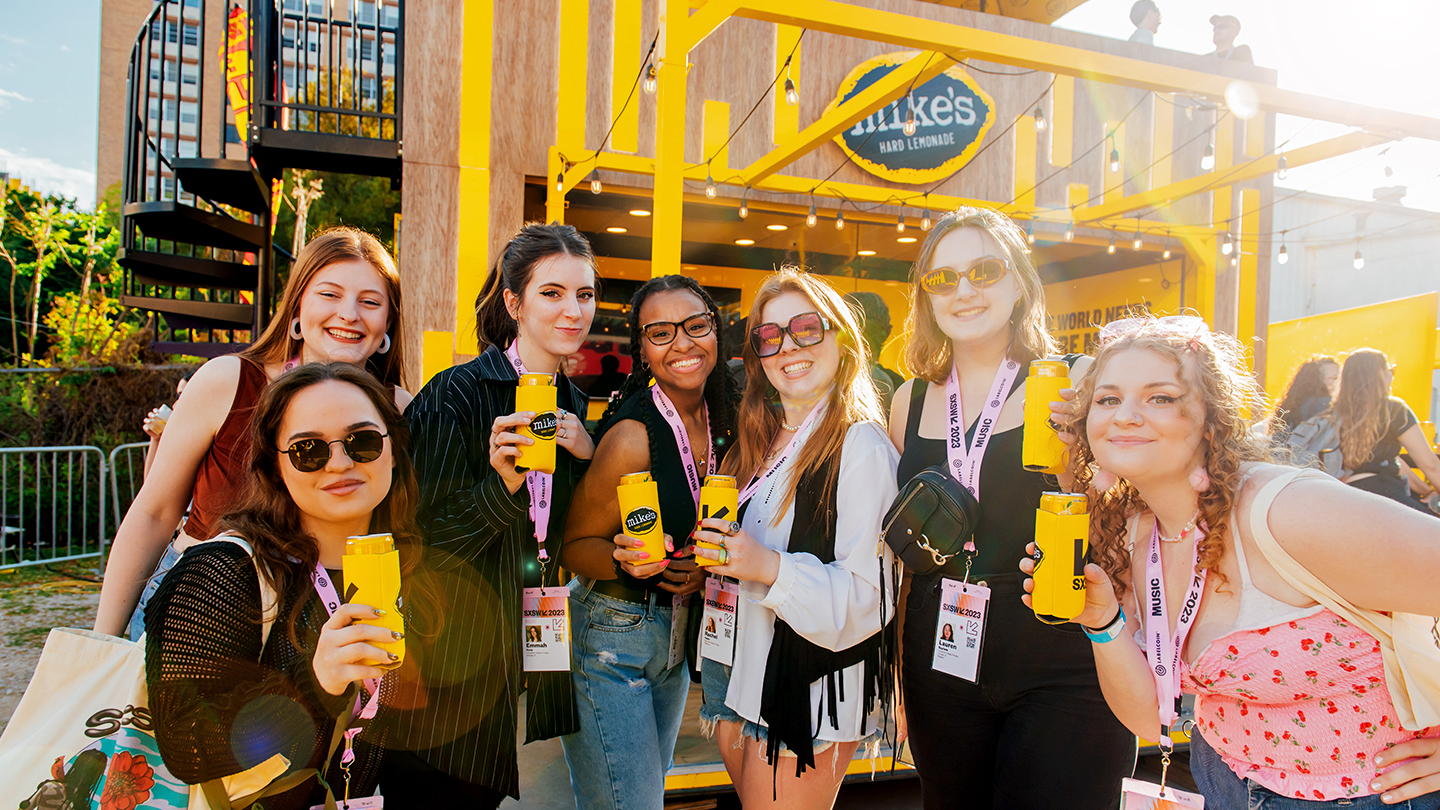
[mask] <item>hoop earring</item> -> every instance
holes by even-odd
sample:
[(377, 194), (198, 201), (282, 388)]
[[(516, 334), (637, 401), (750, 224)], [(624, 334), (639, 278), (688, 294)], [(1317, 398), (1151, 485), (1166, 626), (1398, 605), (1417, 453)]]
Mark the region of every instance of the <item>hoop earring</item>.
[(301, 330), (301, 324), (300, 319), (297, 317), (292, 320), (290, 327), (290, 337), (296, 340), (303, 340), (303, 333)]
[(376, 354), (387, 354), (391, 347), (391, 339), (388, 333), (383, 335), (382, 345), (376, 350)]

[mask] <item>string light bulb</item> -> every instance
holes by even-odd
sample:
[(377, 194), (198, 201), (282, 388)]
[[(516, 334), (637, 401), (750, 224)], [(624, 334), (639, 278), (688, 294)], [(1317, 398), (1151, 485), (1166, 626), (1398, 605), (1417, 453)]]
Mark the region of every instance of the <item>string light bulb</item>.
[(1167, 260), (1171, 259), (1172, 255), (1172, 252), (1170, 244), (1170, 234), (1168, 230), (1166, 234), (1162, 259)]
[(1287, 173), (1287, 168), (1288, 164), (1285, 155), (1281, 154), (1278, 159), (1276, 178), (1280, 180), (1286, 179)]
[(1028, 224), (1026, 233), (1027, 239), (1027, 244), (1034, 245), (1036, 240), (1033, 228), (1033, 222)]
[(1227, 231), (1222, 238), (1221, 249), (1222, 255), (1229, 256), (1234, 251), (1233, 236), (1231, 232)]
[(1134, 235), (1132, 243), (1132, 249), (1138, 251), (1142, 249), (1143, 243), (1142, 235), (1137, 222), (1137, 228)]
[(1046, 130), (1047, 126), (1047, 122), (1044, 115), (1042, 107), (1038, 106), (1034, 110), (1034, 127), (1037, 132), (1042, 132)]
[(707, 175), (705, 193), (708, 198), (713, 199), (717, 196), (717, 188), (714, 180), (707, 169)]
[(1110, 158), (1109, 168), (1112, 173), (1118, 173), (1121, 169), (1119, 154), (1117, 148), (1112, 147)]
[(897, 233), (904, 233), (906, 226), (905, 218), (903, 208), (897, 217), (896, 229)]
[(790, 106), (797, 106), (799, 100), (798, 91), (790, 73), (791, 57), (787, 57), (785, 64), (786, 78), (784, 85), (784, 93), (786, 101)]
[(1288, 231), (1282, 231), (1282, 242), (1277, 257), (1278, 264), (1283, 265), (1287, 264), (1289, 259), (1287, 247), (1285, 243), (1285, 236)]
[(1064, 233), (1064, 241), (1073, 243), (1075, 234), (1074, 231), (1074, 223), (1072, 218)]
[(598, 174), (598, 168), (592, 171), (590, 178), (590, 189), (592, 194), (598, 195), (602, 193), (603, 188), (602, 183)]
[(1365, 261), (1359, 247), (1357, 246), (1353, 263), (1354, 270), (1359, 270), (1363, 269), (1365, 265)]
[(556, 191), (564, 193), (565, 189), (565, 184), (564, 171), (562, 170), (557, 173), (555, 183)]
[(906, 136), (913, 136), (917, 130), (916, 118), (913, 100), (913, 95), (907, 98), (907, 108), (905, 121), (903, 127), (903, 131)]
[(1107, 250), (1107, 254), (1115, 254), (1116, 250), (1115, 232), (1112, 227), (1112, 233), (1110, 241)]
[(925, 196), (926, 206), (922, 215), (921, 226), (922, 231), (927, 232), (931, 229), (932, 221), (931, 212), (928, 206), (928, 194)]
[(747, 198), (748, 192), (748, 187), (742, 190), (738, 213), (739, 216), (742, 220), (748, 218), (749, 211)]
[(1200, 163), (1202, 171), (1209, 171), (1213, 169), (1215, 164), (1215, 146), (1213, 136), (1207, 144)]
[(646, 94), (652, 95), (656, 93), (658, 82), (658, 74), (655, 64), (652, 62), (647, 65), (645, 76), (643, 82), (643, 89)]
[(815, 204), (812, 199), (812, 203), (809, 209), (806, 219), (806, 225), (812, 228), (816, 226), (818, 219), (817, 210)]
[(843, 208), (837, 208), (837, 213), (835, 221), (835, 226), (836, 230), (843, 230), (845, 226), (845, 222)]

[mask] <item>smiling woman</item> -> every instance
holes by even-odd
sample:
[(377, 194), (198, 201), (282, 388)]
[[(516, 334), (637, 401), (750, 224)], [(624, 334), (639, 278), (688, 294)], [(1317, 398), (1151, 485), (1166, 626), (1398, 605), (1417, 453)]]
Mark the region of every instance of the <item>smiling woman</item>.
[[(395, 404), (403, 410), (411, 396), (401, 388), (404, 342), (400, 327), (401, 288), (394, 261), (381, 243), (371, 235), (352, 228), (334, 228), (316, 236), (297, 257), (274, 320), (254, 344), (241, 353), (212, 359), (196, 372), (176, 405), (157, 447), (152, 468), (163, 473), (147, 477), (117, 534), (110, 554), (95, 630), (117, 636), (126, 630), (127, 616), (132, 639), (143, 632), (143, 606), (184, 549), (213, 535), (219, 513), (232, 503), (250, 451), (249, 429), (258, 399), (268, 384), (290, 368), (316, 362), (344, 362), (367, 370), (390, 391)], [(189, 514), (177, 539), (166, 547), (188, 504)]]

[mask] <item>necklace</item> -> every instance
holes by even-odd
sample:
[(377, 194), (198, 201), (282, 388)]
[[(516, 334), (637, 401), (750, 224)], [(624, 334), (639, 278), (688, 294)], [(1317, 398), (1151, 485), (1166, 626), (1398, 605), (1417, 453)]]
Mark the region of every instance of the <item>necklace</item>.
[[(1196, 528), (1197, 523), (1200, 516), (1198, 508), (1188, 523), (1183, 527), (1179, 533), (1172, 537), (1161, 535), (1160, 540), (1164, 543), (1174, 543), (1178, 542), (1187, 534)], [(1158, 527), (1158, 516), (1156, 520)]]
[(798, 431), (799, 428), (795, 426), (791, 426), (785, 419), (782, 415), (782, 429), (788, 432), (793, 432)]

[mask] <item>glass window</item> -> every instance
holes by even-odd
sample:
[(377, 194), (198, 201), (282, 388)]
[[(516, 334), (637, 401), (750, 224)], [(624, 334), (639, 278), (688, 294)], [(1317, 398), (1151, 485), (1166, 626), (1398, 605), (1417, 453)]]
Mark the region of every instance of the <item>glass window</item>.
[(358, 15), (358, 19), (361, 24), (374, 25), (376, 21), (376, 10), (375, 3), (368, 0), (363, 0), (359, 4)]
[(183, 66), (182, 73), (182, 82), (187, 85), (196, 85), (198, 82), (198, 69), (196, 65), (187, 64)]
[(361, 44), (361, 60), (374, 60), (374, 41), (369, 39), (362, 39)]
[(184, 32), (184, 44), (191, 46), (198, 46), (199, 42), (199, 25), (186, 23), (183, 28)]
[(309, 0), (309, 12), (311, 16), (325, 16), (325, 4), (324, 0)]
[(186, 102), (181, 105), (181, 117), (180, 119), (182, 124), (196, 124), (196, 105), (192, 102)]
[(361, 91), (362, 98), (370, 99), (375, 97), (375, 79), (370, 76), (362, 76)]

